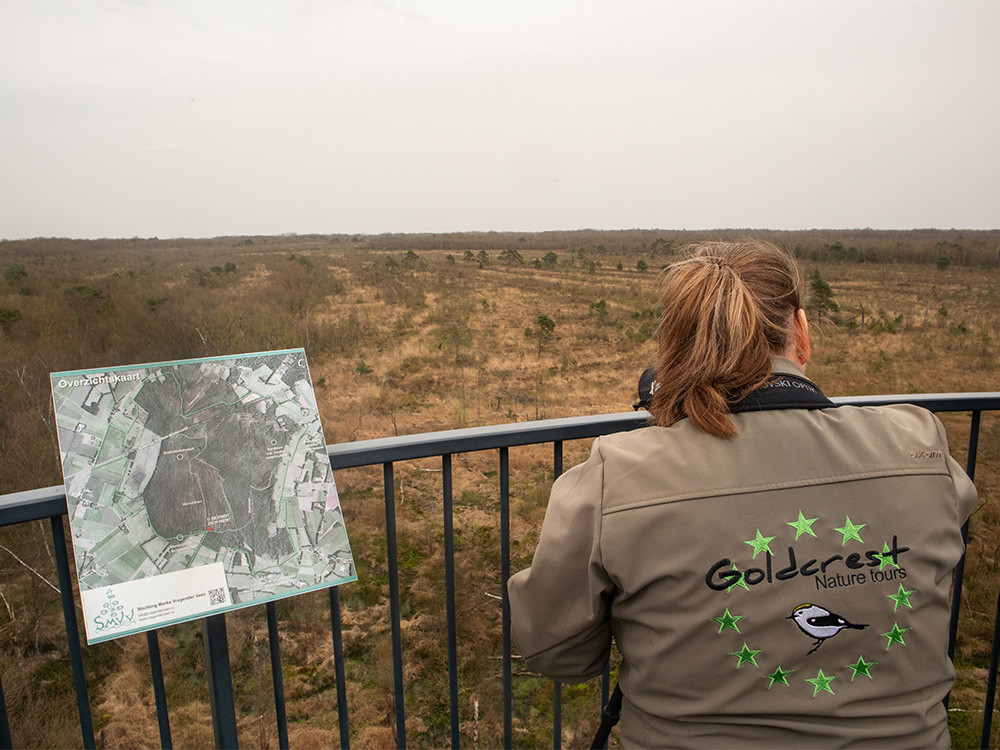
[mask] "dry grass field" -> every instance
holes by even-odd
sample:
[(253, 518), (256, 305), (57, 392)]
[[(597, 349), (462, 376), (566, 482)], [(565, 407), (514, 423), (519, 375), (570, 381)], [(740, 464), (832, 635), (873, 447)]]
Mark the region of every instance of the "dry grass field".
[[(488, 424), (631, 410), (639, 374), (653, 356), (659, 270), (684, 242), (727, 233), (587, 232), (516, 235), (489, 233), (432, 236), (229, 238), (200, 241), (120, 240), (87, 242), (48, 240), (0, 243), (0, 493), (61, 483), (47, 376), (52, 371), (305, 346), (328, 443)], [(1000, 390), (1000, 269), (996, 266), (1000, 232), (759, 232), (798, 255), (813, 323), (814, 353), (808, 374), (830, 395)], [(0, 530), (0, 669), (17, 747), (71, 746), (79, 743), (57, 595), (41, 578), (52, 580), (49, 531), (39, 524)], [(439, 462), (420, 461), (398, 466), (395, 473), (409, 745), (429, 747), (449, 744)], [(500, 742), (499, 544), (496, 454), (461, 454), (454, 462), (462, 743), (493, 748)], [(345, 470), (337, 478), (360, 579), (341, 590), (353, 745), (381, 748), (392, 742), (393, 693), (381, 470)], [(1000, 417), (986, 415), (983, 424), (976, 481), (982, 499), (972, 521), (959, 657), (960, 678), (952, 702), (956, 745), (974, 743), (1000, 576), (1000, 520), (996, 506), (1000, 452)], [(327, 598), (322, 593), (279, 602), (292, 747), (334, 746), (338, 740)], [(106, 747), (158, 745), (143, 637), (133, 636), (86, 649), (95, 719)], [(248, 747), (276, 747), (264, 612), (257, 607), (227, 617), (243, 744)], [(160, 632), (175, 744), (184, 748), (213, 743), (198, 627), (183, 624)], [(530, 562), (552, 480), (549, 446), (511, 451), (512, 570)], [(515, 665), (515, 733), (526, 747), (551, 743), (551, 687)], [(594, 684), (564, 689), (564, 744), (587, 743), (597, 721)], [(945, 415), (955, 457), (964, 460), (969, 416)], [(838, 309), (812, 293), (809, 278), (818, 271)], [(566, 467), (581, 461), (590, 445), (567, 444)]]

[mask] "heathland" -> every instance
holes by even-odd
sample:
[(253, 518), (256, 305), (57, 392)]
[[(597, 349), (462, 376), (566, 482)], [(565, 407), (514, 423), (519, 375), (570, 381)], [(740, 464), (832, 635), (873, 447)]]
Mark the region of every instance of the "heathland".
[[(639, 374), (653, 358), (659, 272), (687, 241), (749, 235), (771, 239), (798, 257), (815, 341), (809, 375), (830, 395), (997, 390), (1000, 337), (1000, 231), (703, 232), (589, 231), (528, 234), (482, 233), (428, 235), (231, 237), (208, 240), (33, 240), (0, 242), (0, 493), (62, 483), (47, 374), (56, 371), (305, 347), (328, 443), (489, 424), (631, 410)], [(0, 668), (16, 746), (73, 746), (79, 739), (47, 526), (30, 524), (0, 530)], [(420, 461), (398, 466), (395, 472), (409, 744), (434, 747), (449, 743), (439, 462)], [(460, 454), (454, 458), (462, 743), (493, 748), (499, 739), (500, 589), (497, 468), (495, 454)], [(353, 744), (362, 747), (391, 745), (393, 692), (381, 471), (351, 470), (336, 475), (360, 580), (341, 589)], [(952, 719), (956, 745), (972, 742), (966, 732), (979, 721), (1000, 569), (1000, 515), (994, 507), (1000, 461), (1000, 419), (984, 416), (976, 481), (982, 499), (973, 517)], [(311, 594), (278, 603), (292, 747), (337, 744), (336, 706), (327, 599)], [(133, 636), (85, 649), (95, 721), (107, 747), (158, 744), (143, 637)], [(227, 617), (241, 731), (246, 747), (276, 746), (264, 614), (257, 607)], [(212, 743), (199, 628), (180, 624), (160, 635), (175, 745), (196, 747)], [(512, 451), (512, 570), (530, 562), (551, 484), (550, 447)], [(518, 666), (514, 689), (515, 732), (525, 746), (551, 743), (551, 687)], [(564, 742), (579, 745), (596, 726), (594, 685), (564, 689)], [(944, 415), (956, 458), (965, 461), (968, 414)], [(567, 444), (566, 466), (582, 461), (590, 445)]]

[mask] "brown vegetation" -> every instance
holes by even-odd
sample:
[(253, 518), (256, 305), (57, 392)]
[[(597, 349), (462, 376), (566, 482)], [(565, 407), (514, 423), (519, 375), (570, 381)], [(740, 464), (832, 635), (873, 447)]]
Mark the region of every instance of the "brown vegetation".
[[(48, 381), (48, 372), (303, 346), (307, 351), (328, 443), (468, 426), (629, 410), (640, 371), (651, 361), (657, 310), (657, 272), (684, 242), (742, 233), (582, 232), (551, 233), (220, 238), (213, 240), (33, 240), (0, 244), (0, 492), (61, 484)], [(997, 262), (1000, 232), (926, 232), (754, 232), (795, 252), (806, 280), (817, 271), (830, 290), (814, 300), (814, 357), (809, 374), (831, 395), (996, 390), (1000, 303)], [(75, 746), (79, 739), (53, 573), (50, 535), (40, 523), (0, 530), (0, 668), (17, 746)], [(464, 743), (491, 747), (500, 744), (498, 499), (496, 455), (464, 454), (454, 457), (461, 721)], [(409, 743), (434, 747), (448, 743), (440, 462), (420, 461), (396, 467), (396, 483)], [(353, 745), (380, 748), (391, 742), (394, 713), (381, 470), (340, 471), (337, 477), (360, 578), (341, 590)], [(981, 711), (981, 667), (988, 654), (1000, 558), (1000, 522), (993, 504), (1000, 464), (1000, 419), (985, 416), (976, 478), (982, 501), (973, 519), (959, 656), (961, 676), (952, 706)], [(338, 741), (328, 601), (323, 593), (278, 602), (292, 747), (332, 745)], [(133, 636), (86, 649), (95, 722), (107, 746), (156, 746), (158, 741), (143, 638)], [(229, 615), (230, 647), (243, 743), (250, 747), (276, 747), (263, 608)], [(199, 628), (181, 624), (160, 633), (175, 745), (200, 746), (212, 743)], [(550, 446), (512, 450), (512, 570), (528, 564), (552, 483)], [(526, 745), (547, 744), (551, 723), (551, 687), (515, 666), (515, 737)], [(564, 742), (580, 745), (597, 724), (593, 687), (564, 688)], [(964, 460), (968, 415), (946, 415), (954, 455)], [(567, 445), (566, 466), (582, 461), (588, 444)]]

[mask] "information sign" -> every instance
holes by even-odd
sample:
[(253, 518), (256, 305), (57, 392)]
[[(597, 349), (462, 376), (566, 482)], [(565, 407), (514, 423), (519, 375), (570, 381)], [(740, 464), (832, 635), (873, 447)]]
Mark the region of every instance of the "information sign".
[(355, 570), (304, 351), (300, 349), (51, 374), (51, 382), (73, 544), (88, 643), (92, 643), (355, 580)]

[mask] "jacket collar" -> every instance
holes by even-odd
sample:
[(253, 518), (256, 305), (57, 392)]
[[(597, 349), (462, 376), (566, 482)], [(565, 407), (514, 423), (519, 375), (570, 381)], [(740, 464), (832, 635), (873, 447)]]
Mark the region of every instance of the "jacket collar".
[(801, 379), (809, 380), (804, 374), (803, 370), (791, 360), (785, 357), (777, 355), (771, 355), (771, 368), (773, 373), (780, 374), (794, 375)]
[(783, 409), (804, 409), (829, 408), (837, 406), (827, 398), (818, 387), (807, 378), (799, 367), (785, 357), (771, 356), (772, 376), (768, 383), (754, 391), (738, 402), (730, 405), (730, 411), (734, 413)]

